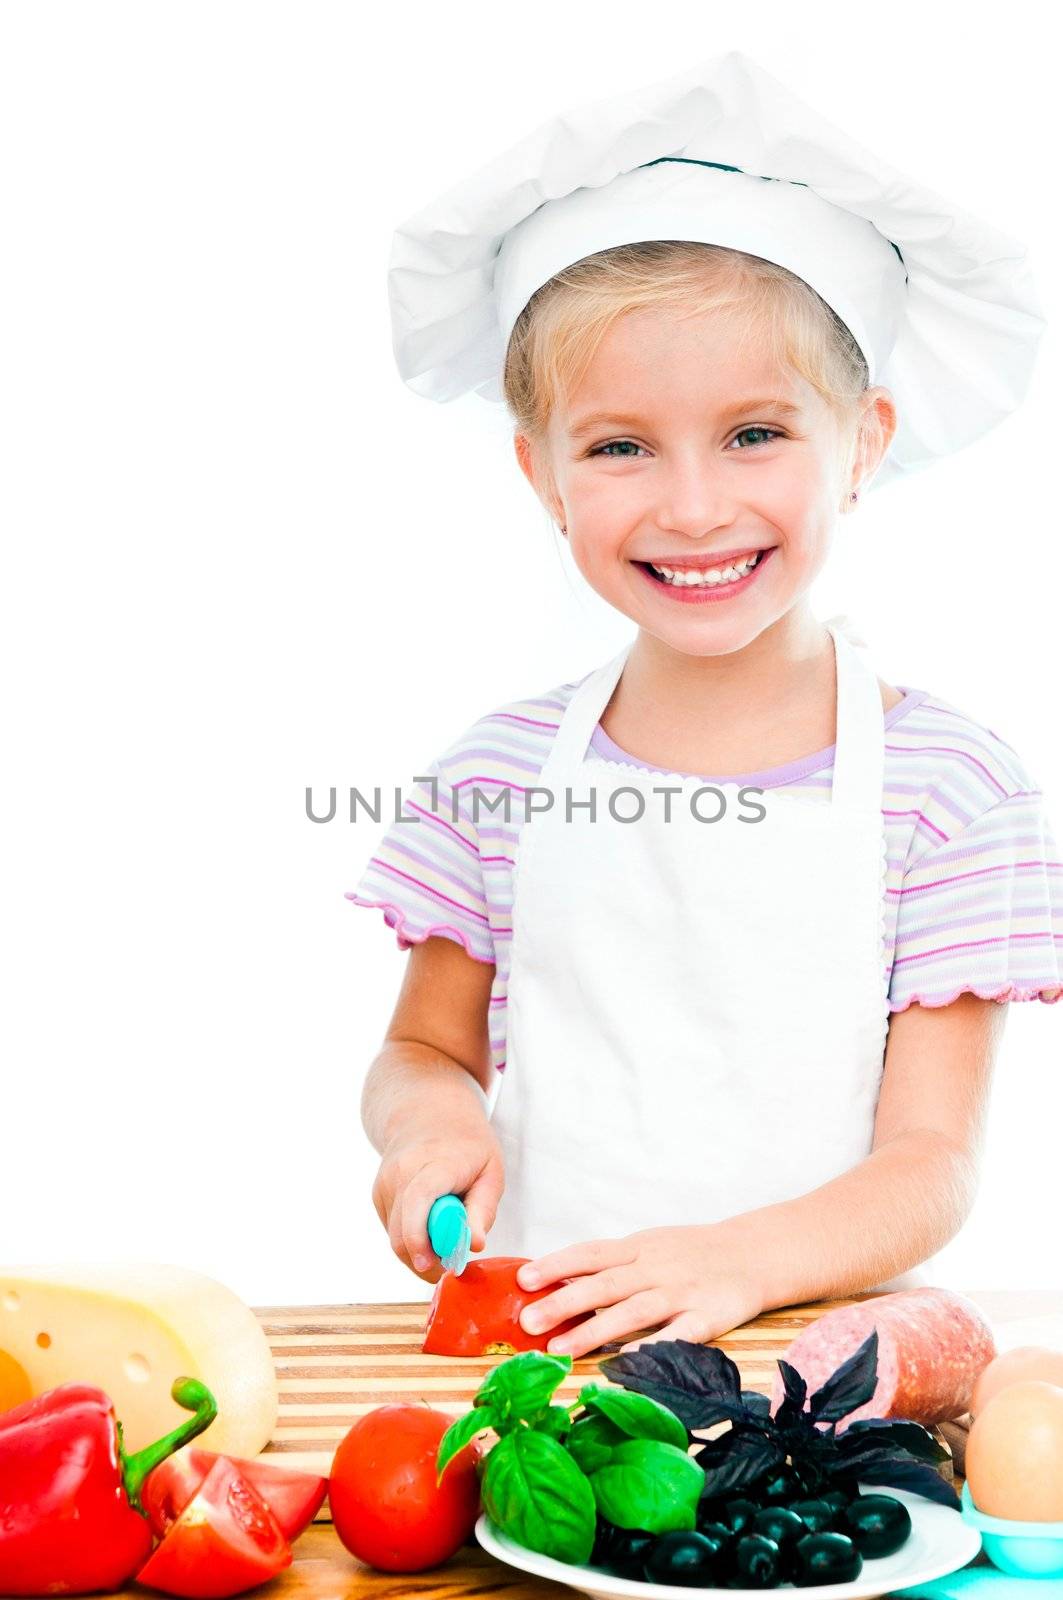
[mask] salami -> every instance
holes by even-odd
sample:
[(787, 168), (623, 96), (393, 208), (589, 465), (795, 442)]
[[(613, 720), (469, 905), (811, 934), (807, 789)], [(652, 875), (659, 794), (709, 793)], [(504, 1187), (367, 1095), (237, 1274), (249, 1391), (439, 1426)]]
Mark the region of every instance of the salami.
[[(877, 1386), (871, 1400), (845, 1417), (844, 1423), (872, 1417), (913, 1420), (928, 1426), (969, 1412), (976, 1379), (996, 1353), (993, 1331), (980, 1310), (966, 1297), (942, 1288), (928, 1287), (884, 1295), (860, 1304), (828, 1312), (794, 1339), (784, 1358), (804, 1377), (810, 1397), (876, 1328), (878, 1332)], [(781, 1378), (777, 1371), (772, 1398), (773, 1411), (784, 1397)]]

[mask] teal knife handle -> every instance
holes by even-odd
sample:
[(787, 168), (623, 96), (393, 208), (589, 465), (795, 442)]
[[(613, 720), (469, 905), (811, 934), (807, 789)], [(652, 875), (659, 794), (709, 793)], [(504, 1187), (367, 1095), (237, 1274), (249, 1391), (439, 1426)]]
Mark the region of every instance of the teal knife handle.
[(436, 1199), (429, 1211), (427, 1226), (430, 1242), (435, 1253), (441, 1259), (453, 1253), (460, 1245), (464, 1230), (468, 1225), (464, 1203), (458, 1195), (449, 1194)]

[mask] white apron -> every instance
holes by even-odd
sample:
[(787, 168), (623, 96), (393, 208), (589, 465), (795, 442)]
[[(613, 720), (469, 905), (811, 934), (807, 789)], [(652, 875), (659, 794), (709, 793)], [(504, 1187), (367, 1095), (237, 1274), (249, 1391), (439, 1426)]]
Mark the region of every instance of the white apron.
[[(884, 948), (886, 841), (883, 818), (884, 725), (879, 685), (866, 655), (829, 622), (837, 663), (837, 748), (830, 802), (662, 773), (584, 758), (592, 733), (619, 679), (630, 645), (584, 680), (567, 707), (537, 786), (554, 794), (554, 806), (521, 824), (516, 854), (506, 1063), (489, 1110), (505, 1161), (505, 1189), (489, 1238), (489, 1253), (535, 1257), (565, 1245), (665, 1225), (706, 1223), (799, 1195), (844, 1172), (870, 1153), (889, 1017)], [(566, 821), (566, 786), (572, 790), (572, 821)], [(596, 790), (596, 820), (583, 805)]]

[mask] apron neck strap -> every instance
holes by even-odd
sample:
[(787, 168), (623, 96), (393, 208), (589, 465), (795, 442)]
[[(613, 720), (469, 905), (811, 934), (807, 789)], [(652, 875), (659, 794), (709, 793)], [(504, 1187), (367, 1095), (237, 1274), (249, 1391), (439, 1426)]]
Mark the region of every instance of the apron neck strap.
[(540, 786), (563, 792), (564, 784), (581, 766), (599, 718), (610, 699), (634, 644), (633, 640), (608, 662), (591, 672), (577, 688), (568, 704), (537, 782)]
[(836, 743), (831, 802), (856, 809), (881, 813), (885, 771), (884, 711), (878, 681), (865, 646), (857, 647), (835, 625), (827, 624), (835, 644), (837, 689)]
[[(853, 645), (833, 623), (826, 624), (835, 646), (837, 693), (837, 727), (831, 801), (846, 807), (880, 811), (885, 776), (883, 710), (878, 681), (864, 648)], [(580, 769), (601, 713), (609, 702), (634, 644), (633, 640), (607, 662), (589, 674), (575, 692), (565, 712), (538, 781), (541, 786), (562, 792), (566, 781)]]

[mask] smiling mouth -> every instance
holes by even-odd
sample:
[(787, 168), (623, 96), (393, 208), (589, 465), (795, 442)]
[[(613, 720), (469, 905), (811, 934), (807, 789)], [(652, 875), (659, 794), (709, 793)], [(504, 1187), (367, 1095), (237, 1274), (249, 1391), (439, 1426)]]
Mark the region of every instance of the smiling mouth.
[(633, 563), (641, 568), (653, 579), (665, 586), (680, 588), (715, 588), (737, 583), (757, 568), (774, 547), (756, 551), (736, 562), (714, 567), (706, 565), (696, 566), (686, 563), (674, 566), (666, 563), (656, 564), (646, 561), (637, 561)]

